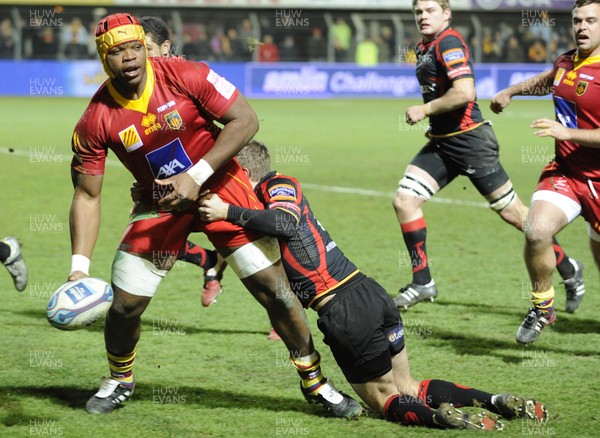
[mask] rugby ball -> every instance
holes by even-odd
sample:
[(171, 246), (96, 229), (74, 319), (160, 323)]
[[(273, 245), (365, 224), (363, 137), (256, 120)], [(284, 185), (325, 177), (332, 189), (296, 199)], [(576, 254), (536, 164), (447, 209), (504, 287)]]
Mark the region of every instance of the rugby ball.
[(87, 277), (77, 280), (68, 282), (58, 288), (54, 293), (50, 299), (47, 306), (47, 318), (50, 324), (59, 329), (64, 330), (78, 330), (89, 326), (105, 316), (112, 303), (113, 297), (113, 291), (110, 285), (101, 279), (97, 278)]

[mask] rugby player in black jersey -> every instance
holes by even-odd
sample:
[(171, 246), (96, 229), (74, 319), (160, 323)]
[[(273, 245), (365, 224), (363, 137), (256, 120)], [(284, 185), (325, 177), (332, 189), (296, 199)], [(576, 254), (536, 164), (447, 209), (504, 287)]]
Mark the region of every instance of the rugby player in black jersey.
[(236, 158), (252, 184), (259, 201), (264, 204), (265, 210), (246, 209), (225, 203), (215, 194), (208, 194), (200, 199), (200, 218), (209, 222), (225, 220), (261, 234), (278, 237), (284, 268), (293, 291), (305, 308), (311, 308), (319, 313), (318, 326), (348, 382), (369, 407), (387, 420), (404, 424), (444, 428), (500, 429), (502, 425), (497, 419), (484, 411), (479, 413), (463, 413), (456, 407), (476, 405), (508, 418), (524, 417), (544, 421), (547, 417), (545, 406), (535, 400), (508, 394), (493, 394), (441, 380), (415, 380), (410, 372), (401, 317), (392, 299), (379, 283), (364, 274), (347, 258), (314, 215), (297, 179), (271, 171), (269, 150), (261, 142), (251, 141), (239, 153)]

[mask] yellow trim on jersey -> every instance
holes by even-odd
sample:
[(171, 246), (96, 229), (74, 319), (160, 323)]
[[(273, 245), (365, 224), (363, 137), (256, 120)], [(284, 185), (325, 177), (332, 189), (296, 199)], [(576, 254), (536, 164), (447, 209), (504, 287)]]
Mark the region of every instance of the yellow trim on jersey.
[(72, 145), (74, 146), (75, 150), (77, 150), (81, 149), (81, 143), (79, 135), (74, 130), (72, 138)]
[(249, 189), (251, 188), (244, 182), (244, 181), (240, 179), (235, 175), (229, 172), (225, 173), (234, 179), (241, 184), (244, 188)]
[[(248, 196), (252, 201), (257, 202), (258, 202), (258, 200), (254, 195), (253, 197), (253, 193), (252, 188), (247, 185), (244, 181), (240, 179), (235, 175), (229, 172), (225, 173), (238, 182), (245, 188), (251, 192), (252, 192), (252, 194), (249, 193)], [(255, 210), (258, 210), (260, 208), (254, 207)]]
[(339, 287), (344, 284), (361, 271), (357, 268), (355, 271), (350, 274), (344, 279), (331, 288), (326, 290), (325, 292), (320, 293), (313, 298), (308, 304), (308, 307), (311, 307), (316, 300), (322, 298), (328, 294), (333, 292)]
[(454, 136), (471, 131), (483, 125), (484, 124), (488, 123), (486, 120), (475, 125), (474, 126), (464, 130), (451, 133), (442, 135), (430, 135), (430, 137), (435, 138), (446, 138)]
[(581, 59), (580, 59), (578, 55), (576, 54), (573, 61), (574, 65), (574, 66), (573, 70), (577, 70), (582, 67), (600, 62), (600, 56), (589, 57)]
[(108, 89), (110, 94), (116, 102), (124, 108), (146, 114), (150, 99), (153, 93), (155, 82), (154, 72), (150, 62), (147, 59), (146, 64), (146, 70), (147, 74), (146, 83), (144, 90), (140, 98), (136, 100), (125, 99), (114, 87), (111, 80), (108, 81)]
[(457, 83), (464, 80), (469, 80), (473, 82), (474, 82), (474, 78), (473, 78), (463, 77), (465, 78), (460, 78), (454, 81), (453, 80), (453, 84)]
[(293, 217), (296, 221), (298, 224), (300, 221), (300, 217), (297, 212), (291, 209), (287, 209), (282, 207), (276, 207), (270, 210), (280, 210), (285, 212), (288, 213), (293, 216)]

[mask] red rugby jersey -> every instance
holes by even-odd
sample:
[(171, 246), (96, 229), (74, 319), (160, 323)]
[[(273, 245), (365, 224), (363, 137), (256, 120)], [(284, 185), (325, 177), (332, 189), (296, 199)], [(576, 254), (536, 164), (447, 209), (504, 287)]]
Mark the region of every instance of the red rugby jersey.
[[(553, 73), (553, 97), (557, 121), (566, 127), (580, 129), (595, 129), (600, 128), (600, 108), (598, 104), (600, 100), (600, 56), (587, 58), (579, 59), (574, 49), (558, 57), (554, 64)], [(588, 178), (596, 179), (600, 178), (600, 149), (587, 147), (568, 141), (561, 141), (555, 140), (556, 161), (571, 173)]]
[(149, 58), (147, 64), (147, 83), (142, 96), (137, 100), (127, 100), (117, 92), (109, 81), (105, 82), (95, 94), (75, 128), (72, 139), (72, 149), (75, 155), (70, 166), (79, 172), (90, 175), (100, 175), (104, 173), (106, 155), (110, 149), (144, 188), (143, 194), (152, 194), (153, 179), (163, 179), (185, 171), (200, 160), (213, 145), (220, 129), (213, 121), (225, 114), (240, 94), (235, 87), (204, 64), (191, 62), (176, 58)]

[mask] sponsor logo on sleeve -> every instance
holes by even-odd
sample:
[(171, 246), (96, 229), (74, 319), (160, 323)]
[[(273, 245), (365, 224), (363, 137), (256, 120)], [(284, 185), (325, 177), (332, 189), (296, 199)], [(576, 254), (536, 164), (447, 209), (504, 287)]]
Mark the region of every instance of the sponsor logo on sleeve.
[(465, 65), (458, 68), (450, 70), (447, 74), (449, 79), (453, 79), (458, 78), (462, 76), (468, 75), (472, 75), (472, 73), (471, 68), (467, 65)]
[(402, 326), (399, 326), (386, 333), (386, 335), (390, 344), (391, 345), (395, 345), (403, 341), (404, 339), (404, 331)]
[(220, 76), (211, 69), (207, 77), (208, 82), (212, 83), (217, 92), (218, 92), (225, 98), (229, 100), (235, 91), (235, 86), (228, 81), (224, 78)]
[(301, 212), (299, 206), (291, 202), (272, 202), (269, 206), (270, 211), (271, 210), (276, 209), (282, 209), (289, 212), (295, 216), (300, 218)]
[(466, 62), (466, 57), (464, 51), (460, 48), (453, 48), (442, 53), (442, 57), (444, 61), (447, 65), (451, 66), (458, 63), (462, 63)]
[(136, 125), (132, 125), (127, 128), (119, 132), (118, 134), (127, 152), (132, 152), (138, 149), (143, 146), (143, 143), (135, 126)]
[(279, 184), (274, 186), (269, 189), (269, 194), (271, 199), (284, 200), (296, 200), (296, 191), (294, 187), (288, 184)]

